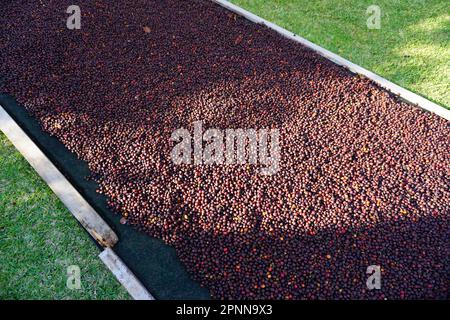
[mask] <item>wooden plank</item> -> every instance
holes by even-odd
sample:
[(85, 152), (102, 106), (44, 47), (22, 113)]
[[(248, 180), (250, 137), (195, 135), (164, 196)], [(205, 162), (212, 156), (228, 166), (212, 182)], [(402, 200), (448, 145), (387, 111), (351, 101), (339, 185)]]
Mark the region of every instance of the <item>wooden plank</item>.
[(135, 300), (156, 300), (145, 288), (141, 283), (122, 261), (115, 253), (111, 248), (106, 248), (99, 256), (102, 261), (115, 276), (121, 284)]
[(7, 137), (58, 197), (74, 216), (97, 242), (107, 248), (101, 252), (99, 257), (134, 299), (141, 300), (154, 300), (153, 296), (148, 292), (134, 275), (115, 253), (111, 248), (118, 240), (117, 235), (84, 199), (70, 183), (37, 146), (7, 113), (1, 105), (0, 108), (0, 129)]
[(364, 76), (370, 79), (382, 87), (399, 96), (410, 103), (430, 112), (437, 114), (447, 120), (450, 120), (450, 111), (441, 106), (430, 101), (410, 91), (399, 86), (376, 74), (341, 57), (295, 34), (244, 9), (225, 0), (210, 0), (233, 12), (255, 23), (264, 25), (285, 37), (300, 43), (316, 52), (320, 55), (348, 69), (353, 72)]
[(112, 247), (118, 240), (117, 235), (87, 202), (63, 175), (9, 115), (0, 104), (0, 129), (30, 164), (73, 215), (89, 233), (90, 235), (104, 247)]

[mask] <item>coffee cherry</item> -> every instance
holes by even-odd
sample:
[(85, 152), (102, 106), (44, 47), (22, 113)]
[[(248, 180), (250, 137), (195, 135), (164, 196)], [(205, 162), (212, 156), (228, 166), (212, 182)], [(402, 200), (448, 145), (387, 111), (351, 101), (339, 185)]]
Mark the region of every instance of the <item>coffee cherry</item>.
[[(82, 3), (82, 30), (68, 30), (62, 22), (60, 4), (53, 0), (44, 6), (35, 1), (4, 1), (0, 18), (0, 92), (12, 95), (40, 124), (45, 132), (55, 137), (90, 167), (91, 179), (99, 183), (98, 192), (106, 196), (111, 211), (121, 215), (120, 222), (134, 227), (173, 246), (193, 278), (209, 289), (214, 299), (384, 299), (446, 298), (448, 290), (446, 267), (449, 229), (450, 129), (448, 121), (409, 105), (370, 81), (336, 65), (299, 44), (284, 38), (263, 26), (252, 23), (209, 1), (113, 1), (99, 0)], [(260, 175), (261, 165), (175, 165), (169, 156), (174, 145), (170, 138), (173, 131), (182, 128), (192, 130), (193, 122), (202, 120), (204, 128), (231, 129), (280, 129), (281, 169), (272, 176)], [(380, 265), (382, 270), (382, 290), (368, 290), (366, 269), (371, 265)]]

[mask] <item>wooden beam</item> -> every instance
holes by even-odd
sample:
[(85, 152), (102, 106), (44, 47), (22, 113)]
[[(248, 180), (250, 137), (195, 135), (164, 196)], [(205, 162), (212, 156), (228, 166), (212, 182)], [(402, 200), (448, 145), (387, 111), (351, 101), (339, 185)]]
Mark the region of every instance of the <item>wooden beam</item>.
[(210, 0), (229, 10), (255, 23), (263, 25), (275, 31), (281, 35), (287, 38), (297, 42), (311, 49), (320, 55), (335, 63), (344, 67), (355, 73), (362, 75), (370, 79), (382, 87), (404, 99), (408, 102), (430, 112), (437, 114), (447, 120), (450, 120), (450, 111), (439, 105), (430, 101), (425, 98), (399, 86), (376, 74), (339, 56), (338, 55), (307, 40), (295, 34), (246, 10), (225, 0)]
[(135, 300), (156, 300), (145, 288), (141, 283), (122, 261), (115, 253), (111, 248), (106, 248), (99, 256), (103, 262), (115, 276), (122, 285)]
[(55, 166), (18, 125), (4, 109), (0, 104), (0, 129), (53, 191), (73, 215), (96, 241), (104, 247), (112, 247), (119, 240), (115, 233), (109, 226), (87, 202)]

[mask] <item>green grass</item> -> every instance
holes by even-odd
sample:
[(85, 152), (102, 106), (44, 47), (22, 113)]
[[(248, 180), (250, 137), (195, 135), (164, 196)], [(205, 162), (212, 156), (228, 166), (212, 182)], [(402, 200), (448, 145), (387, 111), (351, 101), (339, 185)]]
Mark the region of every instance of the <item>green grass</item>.
[[(99, 251), (70, 213), (35, 172), (22, 156), (17, 152), (4, 135), (0, 133), (0, 299), (128, 299), (129, 296), (103, 264), (97, 256)], [(81, 272), (81, 290), (71, 290), (67, 288), (67, 266), (78, 265)]]
[[(450, 104), (450, 19), (448, 2), (441, 0), (307, 0), (233, 0), (231, 1), (314, 42), (410, 90), (420, 94), (448, 108)], [(0, 299), (121, 299), (129, 297), (97, 257), (98, 251), (85, 233), (70, 214), (4, 136), (0, 134)], [(66, 270), (69, 265), (78, 265), (81, 269), (82, 291), (66, 289)], [(373, 4), (379, 5), (382, 11), (381, 30), (369, 30), (366, 25), (366, 8)]]
[[(441, 0), (293, 0), (230, 0), (234, 3), (311, 41), (343, 57), (376, 73), (397, 84), (421, 95), (450, 109), (450, 2)], [(381, 10), (381, 29), (368, 30), (366, 11), (370, 5), (378, 5)]]

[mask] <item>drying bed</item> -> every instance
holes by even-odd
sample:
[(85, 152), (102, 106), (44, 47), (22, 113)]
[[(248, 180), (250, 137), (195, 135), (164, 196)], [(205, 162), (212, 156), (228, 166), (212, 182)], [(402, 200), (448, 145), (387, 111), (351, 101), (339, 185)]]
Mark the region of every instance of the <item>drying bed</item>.
[[(82, 5), (82, 30), (67, 30), (60, 13), (68, 1), (47, 1), (45, 5), (31, 1), (5, 5), (0, 21), (3, 41), (0, 45), (0, 91), (14, 96), (41, 125), (43, 131), (55, 137), (87, 164), (100, 193), (107, 197), (110, 210), (123, 216), (121, 221), (171, 245), (193, 278), (209, 289), (213, 298), (271, 298), (294, 299), (335, 298), (381, 299), (388, 298), (447, 298), (448, 202), (450, 129), (448, 121), (404, 102), (370, 81), (336, 65), (306, 48), (262, 26), (254, 24), (209, 1), (160, 1), (138, 0), (131, 3), (100, 1)], [(194, 121), (202, 121), (205, 128), (271, 128), (280, 130), (281, 156), (280, 170), (272, 176), (261, 175), (258, 165), (175, 165), (171, 158), (173, 131), (182, 128), (192, 130)], [(382, 289), (368, 291), (366, 270), (369, 265), (380, 265), (382, 273)]]

